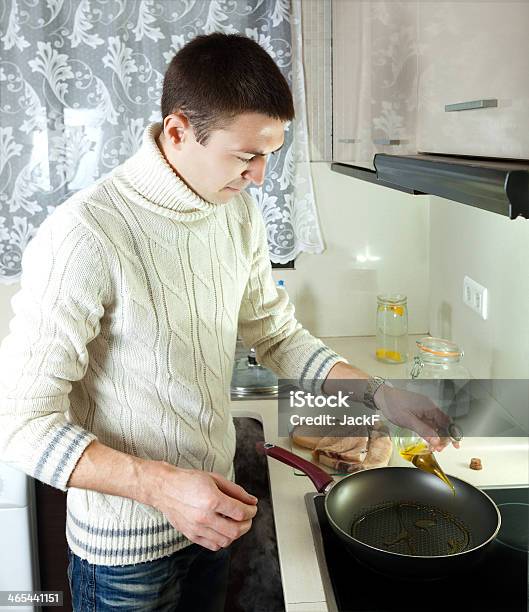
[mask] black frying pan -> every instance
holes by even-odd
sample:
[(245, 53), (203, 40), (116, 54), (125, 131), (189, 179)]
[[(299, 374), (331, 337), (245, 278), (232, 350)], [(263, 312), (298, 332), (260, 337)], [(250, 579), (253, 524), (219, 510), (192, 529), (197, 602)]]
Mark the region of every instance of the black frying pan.
[(338, 482), (322, 469), (281, 447), (261, 442), (257, 444), (257, 451), (303, 471), (312, 481), (319, 493), (325, 493), (325, 511), (331, 527), (359, 561), (387, 574), (424, 579), (439, 579), (457, 571), (464, 571), (480, 560), (500, 529), (501, 519), (499, 510), (493, 500), (481, 490), (458, 478), (449, 476), (456, 490), (456, 495), (438, 478), (417, 468), (397, 467), (374, 468), (348, 475)]

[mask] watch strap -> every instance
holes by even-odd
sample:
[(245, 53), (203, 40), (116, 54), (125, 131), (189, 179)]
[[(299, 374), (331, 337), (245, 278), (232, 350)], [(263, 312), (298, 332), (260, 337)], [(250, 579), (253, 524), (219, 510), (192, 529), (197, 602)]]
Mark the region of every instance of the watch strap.
[(379, 387), (386, 382), (383, 378), (376, 376), (370, 376), (368, 379), (363, 398), (363, 403), (368, 407), (374, 410), (378, 409), (376, 405), (374, 400), (374, 396)]

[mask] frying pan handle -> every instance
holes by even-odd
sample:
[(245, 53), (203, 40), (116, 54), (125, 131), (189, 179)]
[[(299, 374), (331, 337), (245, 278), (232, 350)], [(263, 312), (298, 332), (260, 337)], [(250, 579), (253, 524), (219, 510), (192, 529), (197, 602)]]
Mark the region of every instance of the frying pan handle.
[(300, 470), (308, 476), (315, 486), (318, 492), (325, 493), (334, 480), (329, 474), (312, 463), (285, 449), (270, 443), (258, 442), (256, 445), (256, 449), (259, 454), (264, 454)]

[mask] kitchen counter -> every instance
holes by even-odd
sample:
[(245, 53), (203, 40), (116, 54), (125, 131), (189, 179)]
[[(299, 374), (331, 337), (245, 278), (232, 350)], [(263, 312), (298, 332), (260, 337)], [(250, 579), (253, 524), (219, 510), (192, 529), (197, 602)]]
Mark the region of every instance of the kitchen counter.
[[(327, 612), (323, 587), (315, 551), (304, 498), (305, 493), (315, 491), (312, 483), (306, 476), (296, 474), (292, 468), (273, 459), (268, 459), (269, 474), (282, 581), (287, 612)], [(442, 453), (442, 465), (446, 472), (480, 487), (515, 486), (529, 486), (529, 438), (476, 438), (464, 439), (460, 449), (446, 448)], [(396, 365), (379, 363), (374, 357), (375, 337), (346, 337), (342, 338), (323, 338), (324, 342), (354, 365), (372, 374), (388, 378), (409, 378), (410, 363)], [(277, 400), (239, 400), (231, 403), (233, 417), (247, 416), (255, 418), (263, 424), (265, 440), (290, 449), (289, 438), (278, 437), (278, 413)], [(484, 469), (480, 471), (469, 470), (470, 457), (481, 457)], [(394, 452), (389, 465), (394, 466), (400, 465), (416, 469)], [(422, 336), (410, 336), (410, 355), (416, 354), (415, 340)]]

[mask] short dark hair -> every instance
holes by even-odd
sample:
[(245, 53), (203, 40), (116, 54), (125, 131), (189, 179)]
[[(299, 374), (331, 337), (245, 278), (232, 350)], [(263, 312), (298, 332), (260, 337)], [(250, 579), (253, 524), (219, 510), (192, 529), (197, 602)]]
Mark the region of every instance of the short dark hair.
[(256, 112), (285, 121), (291, 121), (295, 116), (292, 96), (288, 83), (271, 56), (257, 43), (244, 35), (216, 33), (197, 36), (178, 51), (171, 61), (164, 76), (161, 104), (162, 121), (171, 113), (182, 112), (188, 119), (194, 131), (196, 140), (205, 146), (211, 131), (227, 126), (236, 115), (246, 112)]

